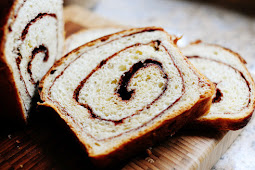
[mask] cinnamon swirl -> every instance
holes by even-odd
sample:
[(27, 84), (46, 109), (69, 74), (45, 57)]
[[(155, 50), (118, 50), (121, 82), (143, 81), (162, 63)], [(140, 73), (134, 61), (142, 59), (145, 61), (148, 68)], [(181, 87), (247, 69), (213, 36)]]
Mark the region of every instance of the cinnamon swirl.
[(212, 106), (209, 113), (197, 119), (193, 124), (209, 126), (215, 128), (222, 130), (235, 130), (239, 129), (243, 127), (247, 124), (251, 117), (255, 106), (254, 101), (255, 97), (254, 86), (254, 82), (250, 74), (245, 66), (245, 60), (241, 58), (238, 54), (230, 50), (217, 45), (212, 45), (199, 42), (198, 43), (194, 43), (182, 49), (182, 51), (196, 68), (200, 71), (210, 80), (215, 84), (216, 88), (215, 94), (213, 98)]

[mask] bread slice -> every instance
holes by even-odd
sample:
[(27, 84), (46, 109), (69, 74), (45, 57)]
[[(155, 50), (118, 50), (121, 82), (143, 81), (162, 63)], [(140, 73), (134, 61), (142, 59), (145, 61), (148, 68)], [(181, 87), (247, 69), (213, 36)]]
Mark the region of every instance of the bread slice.
[(65, 42), (64, 47), (64, 55), (68, 53), (78, 47), (86, 43), (99, 38), (105, 36), (109, 34), (115, 33), (122, 30), (123, 29), (118, 28), (114, 28), (108, 27), (110, 28), (104, 28), (86, 29), (82, 30), (68, 37)]
[(210, 126), (222, 130), (236, 130), (241, 128), (245, 126), (248, 122), (252, 115), (255, 106), (254, 103), (255, 94), (254, 93), (254, 82), (250, 74), (245, 66), (245, 60), (236, 53), (230, 50), (217, 45), (212, 45), (199, 42), (190, 45), (182, 49), (183, 54), (188, 58), (195, 67), (199, 70), (210, 80), (214, 83), (216, 87), (216, 91), (213, 99), (213, 103), (209, 113), (199, 118), (192, 123), (198, 123), (198, 125), (203, 125)]
[(89, 156), (99, 166), (103, 166), (118, 160), (123, 159), (143, 149), (164, 138), (173, 134), (188, 121), (198, 117), (205, 113), (209, 110), (214, 89), (214, 85), (198, 72), (181, 53), (171, 39), (171, 36), (166, 33), (162, 28), (152, 27), (145, 28), (137, 28), (124, 31), (103, 37), (88, 43), (74, 50), (57, 62), (49, 71), (40, 83), (39, 87), (42, 105), (53, 108), (66, 123), (74, 133), (85, 148)]
[(0, 114), (0, 120), (4, 121), (8, 120), (12, 121), (17, 120), (20, 122), (26, 122), (31, 105), (31, 100), (35, 93), (38, 83), (47, 72), (56, 60), (61, 57), (64, 36), (63, 31), (62, 0), (46, 0), (42, 1), (38, 0), (17, 0), (9, 1), (5, 0), (0, 2), (1, 14), (0, 25), (1, 29), (0, 36), (1, 41), (0, 44), (0, 101), (1, 105)]

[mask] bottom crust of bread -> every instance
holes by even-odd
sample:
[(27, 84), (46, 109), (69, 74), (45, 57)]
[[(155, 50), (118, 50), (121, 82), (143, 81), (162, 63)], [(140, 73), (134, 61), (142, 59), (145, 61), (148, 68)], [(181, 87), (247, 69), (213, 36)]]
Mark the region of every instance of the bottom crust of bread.
[(96, 157), (91, 157), (91, 161), (96, 165), (100, 167), (105, 167), (111, 165), (116, 164), (116, 162), (123, 162), (124, 160), (133, 156), (139, 152), (143, 151), (149, 147), (150, 147), (161, 142), (165, 139), (175, 134), (175, 132), (179, 130), (185, 124), (190, 120), (191, 120), (195, 119), (199, 117), (203, 114), (209, 112), (211, 105), (211, 97), (207, 98), (205, 98), (200, 100), (190, 109), (177, 117), (173, 120), (163, 122), (161, 126), (147, 134), (136, 139), (131, 141), (129, 141), (124, 145), (120, 146), (118, 149), (111, 153), (107, 155), (103, 155)]
[(243, 118), (232, 120), (234, 119), (219, 118), (212, 120), (195, 120), (189, 123), (188, 127), (192, 127), (191, 126), (195, 129), (202, 128), (222, 129), (227, 130), (238, 130), (246, 126), (252, 117), (252, 114), (251, 114), (246, 117), (241, 117)]
[[(90, 157), (91, 162), (97, 167), (101, 168), (110, 167), (115, 167), (121, 164), (131, 157), (136, 155), (144, 151), (148, 148), (158, 144), (169, 137), (173, 136), (181, 127), (188, 122), (197, 118), (204, 114), (208, 113), (210, 109), (212, 100), (211, 96), (202, 98), (192, 107), (188, 110), (181, 114), (173, 120), (163, 122), (161, 126), (147, 134), (133, 140), (128, 141), (117, 149), (110, 153), (105, 155), (101, 155), (94, 157)], [(72, 126), (66, 124), (64, 119), (60, 118), (56, 110), (54, 112), (53, 107), (42, 104), (38, 105), (46, 106), (49, 110), (53, 111), (57, 119), (60, 119), (60, 125), (63, 126), (65, 130), (71, 131), (74, 137), (79, 143), (82, 148), (87, 152), (83, 142), (79, 140), (78, 135), (72, 130)]]

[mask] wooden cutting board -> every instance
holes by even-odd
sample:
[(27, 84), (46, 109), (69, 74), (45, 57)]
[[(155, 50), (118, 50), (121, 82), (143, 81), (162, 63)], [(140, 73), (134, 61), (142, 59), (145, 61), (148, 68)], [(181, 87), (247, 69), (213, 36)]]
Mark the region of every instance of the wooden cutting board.
[[(62, 129), (62, 126), (53, 118), (44, 111), (34, 112), (29, 125), (23, 129), (13, 131), (9, 129), (0, 131), (0, 169), (74, 169), (95, 169), (84, 152), (71, 134), (66, 129)], [(194, 130), (190, 131), (181, 130), (174, 136), (154, 147), (147, 153), (138, 155), (117, 168), (130, 169), (199, 169), (203, 170), (210, 169), (217, 161), (220, 157), (229, 147), (241, 132), (241, 130), (237, 131), (210, 131), (198, 132)], [(69, 6), (64, 10), (65, 18), (66, 37), (82, 29), (100, 27), (124, 27), (76, 6)]]

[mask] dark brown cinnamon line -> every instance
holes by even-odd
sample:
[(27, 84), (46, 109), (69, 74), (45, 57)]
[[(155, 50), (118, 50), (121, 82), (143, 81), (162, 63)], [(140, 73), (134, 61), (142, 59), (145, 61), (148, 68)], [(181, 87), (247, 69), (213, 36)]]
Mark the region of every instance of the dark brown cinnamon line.
[[(82, 106), (87, 109), (91, 116), (91, 118), (93, 118), (105, 121), (111, 121), (107, 119), (102, 118), (94, 113), (91, 107), (87, 104), (79, 104)], [(112, 122), (116, 125), (123, 123), (123, 120), (125, 119), (121, 119), (119, 120), (115, 120), (110, 122)]]
[[(130, 100), (132, 96), (135, 92), (135, 90), (128, 91), (128, 89), (127, 88), (131, 79), (136, 72), (142, 68), (145, 68), (151, 65), (157, 65), (164, 74), (164, 77), (162, 77), (168, 81), (168, 77), (167, 75), (163, 70), (162, 63), (159, 62), (155, 60), (151, 59), (147, 59), (144, 61), (140, 61), (136, 63), (131, 67), (129, 71), (125, 72), (121, 77), (119, 81), (119, 85), (115, 93), (116, 94), (123, 100)], [(165, 87), (166, 89), (166, 86)]]
[(26, 93), (30, 96), (28, 97), (31, 97), (30, 93), (29, 93), (24, 80), (20, 70), (21, 56), (20, 52), (18, 56), (16, 59), (16, 63), (19, 71), (20, 79), (23, 83), (25, 85), (25, 89)]
[[(247, 108), (250, 105), (251, 99), (250, 100), (251, 94), (250, 96), (251, 91), (250, 84), (245, 77), (242, 72), (235, 68), (229, 64), (225, 63), (224, 62), (213, 59), (208, 58), (204, 57), (196, 56), (185, 56), (189, 59), (201, 59), (208, 60), (222, 64), (231, 68), (234, 70), (236, 70), (234, 71), (240, 74), (240, 75), (244, 80), (245, 81), (247, 86), (249, 90), (249, 98), (248, 102), (246, 106)], [(216, 102), (221, 102), (216, 98), (224, 96), (223, 95), (223, 94), (220, 90), (219, 93), (217, 90), (218, 90), (220, 89), (216, 88), (216, 97), (213, 99), (213, 103)], [(242, 110), (246, 107), (244, 107), (240, 110)], [(217, 97), (217, 92), (218, 92), (218, 96), (219, 97)], [(221, 101), (221, 98), (220, 99)]]
[(212, 99), (212, 103), (219, 103), (221, 100), (223, 96), (223, 94), (219, 88), (216, 88), (216, 96)]
[[(24, 39), (25, 39), (29, 29), (32, 24), (46, 16), (48, 16), (53, 17), (57, 19), (56, 14), (39, 13), (38, 15), (27, 24), (21, 35), (21, 40), (24, 41)], [(25, 87), (26, 92), (29, 96), (31, 98), (32, 96), (28, 91), (27, 85), (26, 85), (23, 77), (20, 70), (20, 64), (22, 57), (22, 56), (19, 51), (20, 47), (21, 46), (17, 47), (18, 53), (18, 58), (16, 60), (17, 67), (19, 71), (21, 81), (22, 81)], [(28, 68), (27, 70), (30, 76), (30, 82), (31, 80), (33, 84), (36, 84), (33, 79), (32, 76), (31, 68), (32, 66), (29, 67), (29, 65), (31, 65), (32, 60), (30, 60), (30, 62), (28, 64)], [(46, 54), (47, 58), (46, 56), (45, 60), (48, 60), (49, 55)], [(33, 53), (36, 48), (35, 48), (32, 53), (32, 56), (34, 55), (35, 56), (36, 54), (33, 54)], [(33, 58), (34, 58), (34, 57), (30, 57)]]
[[(146, 108), (149, 109), (151, 105), (159, 99), (164, 93), (167, 88), (168, 82), (168, 77), (166, 73), (164, 71), (160, 62), (150, 59), (148, 59), (143, 62), (141, 61), (137, 63), (132, 66), (130, 71), (132, 72), (131, 74), (127, 72), (122, 75), (125, 75), (121, 77), (119, 82), (120, 82), (119, 88), (118, 88), (116, 92), (118, 96), (122, 98), (123, 96), (121, 95), (125, 95), (129, 92), (125, 91), (130, 80), (135, 72), (136, 72), (143, 67), (138, 66), (144, 66), (145, 68), (146, 64), (150, 64), (154, 63), (155, 64), (161, 69), (164, 74), (165, 75), (163, 77), (167, 80), (165, 84), (164, 88), (162, 92), (159, 96), (146, 106), (139, 110), (135, 113), (131, 115), (118, 120), (106, 119), (101, 117), (96, 114), (90, 106), (86, 103), (80, 103), (79, 100), (79, 95), (80, 91), (84, 86), (86, 82), (91, 76), (91, 75), (99, 69), (111, 59), (113, 58), (121, 52), (133, 47), (137, 46), (153, 44), (157, 43), (157, 41), (153, 41), (153, 42), (146, 44), (135, 44), (127, 47), (123, 49), (104, 60), (94, 69), (91, 72), (86, 78), (81, 81), (80, 85), (76, 88), (74, 92), (73, 97), (76, 101), (78, 103), (89, 110), (92, 118), (95, 118), (106, 121), (110, 121), (116, 124), (116, 125), (121, 123), (126, 119), (131, 117), (139, 113)], [(131, 94), (130, 97), (131, 99)]]
[(149, 32), (160, 31), (164, 31), (164, 29), (162, 28), (146, 28), (142, 30), (141, 31), (132, 33), (127, 35), (122, 36), (125, 37), (126, 37), (141, 33), (145, 32)]
[(24, 30), (23, 31), (21, 35), (21, 40), (24, 41), (24, 39), (25, 39), (29, 29), (32, 24), (36, 22), (36, 21), (41, 19), (46, 16), (48, 16), (53, 17), (57, 19), (57, 18), (56, 14), (49, 13), (51, 14), (45, 13), (40, 13), (26, 25)]
[(32, 70), (31, 72), (32, 66), (32, 62), (37, 54), (40, 53), (44, 53), (45, 55), (43, 59), (43, 62), (47, 62), (49, 57), (49, 52), (47, 47), (44, 46), (46, 45), (40, 45), (39, 47), (35, 47), (33, 51), (32, 50), (32, 55), (30, 61), (29, 60), (27, 70), (30, 76), (30, 82), (31, 80), (32, 84), (36, 84), (36, 83), (32, 76)]

